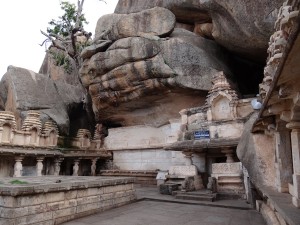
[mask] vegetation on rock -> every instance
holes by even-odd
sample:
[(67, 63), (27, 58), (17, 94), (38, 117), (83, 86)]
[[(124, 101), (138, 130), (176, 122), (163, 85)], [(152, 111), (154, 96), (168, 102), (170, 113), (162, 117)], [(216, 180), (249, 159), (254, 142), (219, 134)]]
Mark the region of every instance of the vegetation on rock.
[(51, 42), (52, 46), (64, 51), (66, 55), (56, 53), (49, 51), (54, 59), (57, 66), (63, 66), (66, 72), (70, 74), (70, 62), (68, 56), (72, 58), (76, 63), (77, 70), (81, 65), (82, 61), (80, 57), (80, 54), (84, 47), (90, 45), (92, 33), (84, 30), (84, 25), (88, 23), (83, 13), (83, 8), (84, 0), (78, 2), (77, 6), (67, 1), (62, 1), (60, 4), (63, 11), (63, 15), (58, 17), (58, 19), (52, 19), (49, 23), (50, 27), (47, 27), (47, 32), (42, 31), (40, 32), (48, 38), (40, 45), (43, 46), (46, 42)]

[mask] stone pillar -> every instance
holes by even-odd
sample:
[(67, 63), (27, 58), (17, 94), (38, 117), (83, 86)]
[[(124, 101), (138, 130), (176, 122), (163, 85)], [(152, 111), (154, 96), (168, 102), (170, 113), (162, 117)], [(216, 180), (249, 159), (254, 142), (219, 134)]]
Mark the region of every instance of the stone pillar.
[(233, 149), (227, 148), (220, 151), (225, 154), (227, 158), (226, 161), (226, 163), (233, 163), (235, 162), (233, 157), (233, 153), (234, 153)]
[(282, 122), (277, 122), (276, 130), (275, 135), (276, 147), (275, 145), (276, 152), (275, 157), (276, 181), (276, 187), (278, 191), (283, 193), (286, 192), (288, 193), (289, 189), (289, 183), (292, 183), (293, 167), (292, 157), (291, 144), (291, 136), (290, 132), (291, 131), (286, 128), (286, 124)]
[(22, 156), (16, 156), (15, 159), (14, 171), (14, 175), (12, 176), (17, 177), (21, 177), (22, 175), (22, 160), (25, 158)]
[(300, 208), (300, 122), (291, 122), (286, 125), (287, 129), (292, 129), (291, 136), (292, 153), (293, 163), (293, 185), (291, 193), (293, 196), (293, 203), (296, 207)]
[(37, 176), (42, 176), (43, 164), (44, 157), (37, 157), (36, 161), (37, 159), (36, 170)]
[(91, 176), (96, 176), (96, 165), (98, 158), (93, 158), (95, 159), (91, 159), (92, 164), (91, 167)]
[(60, 169), (61, 163), (63, 160), (63, 158), (56, 158), (54, 161), (54, 176), (59, 176), (60, 172)]
[(193, 165), (192, 158), (193, 152), (187, 152), (183, 151), (182, 153), (184, 154), (185, 160), (185, 165), (188, 166), (189, 166)]
[(74, 161), (73, 172), (72, 176), (78, 176), (79, 165), (80, 159), (75, 159)]

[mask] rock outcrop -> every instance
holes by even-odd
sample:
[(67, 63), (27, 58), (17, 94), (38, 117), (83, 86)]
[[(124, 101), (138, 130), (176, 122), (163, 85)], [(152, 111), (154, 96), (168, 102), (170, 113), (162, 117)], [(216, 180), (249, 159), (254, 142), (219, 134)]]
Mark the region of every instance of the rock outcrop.
[[(257, 187), (264, 186), (268, 186), (273, 187), (275, 178), (275, 167), (274, 163), (275, 153), (273, 149), (275, 145), (274, 140), (272, 136), (265, 135), (264, 133), (252, 133), (252, 127), (258, 115), (256, 111), (250, 118), (245, 125), (245, 127), (239, 143), (237, 147), (237, 155), (240, 160), (246, 168), (253, 184)], [(273, 142), (274, 144), (269, 144)]]
[(101, 39), (116, 40), (123, 38), (129, 37), (142, 36), (140, 37), (146, 36), (150, 37), (153, 36), (157, 36), (161, 37), (166, 36), (171, 33), (175, 26), (176, 21), (173, 13), (166, 9), (158, 7), (154, 7), (154, 8), (142, 11), (137, 13), (133, 13), (128, 15), (119, 15), (113, 14), (105, 16), (98, 21), (96, 30), (95, 35), (95, 40)]
[(81, 86), (76, 86), (68, 84), (66, 82), (58, 80), (54, 81), (48, 77), (42, 74), (39, 74), (29, 70), (17, 67), (10, 66), (1, 81), (0, 86), (4, 88), (4, 94), (5, 110), (14, 112), (17, 118), (18, 125), (20, 126), (28, 110), (39, 110), (45, 120), (50, 117), (52, 119), (57, 123), (61, 133), (64, 134), (68, 134), (70, 123), (69, 115), (72, 110), (82, 104), (82, 100), (83, 90)]
[[(122, 15), (111, 14), (100, 18), (96, 30), (96, 42), (99, 38), (99, 34), (105, 32), (105, 27), (106, 21), (112, 21), (116, 24), (106, 25), (108, 27), (118, 27), (118, 23), (125, 21), (125, 17), (134, 18), (138, 15), (149, 17), (155, 18), (155, 23), (151, 22), (146, 26), (138, 26), (138, 30), (129, 27), (137, 24), (126, 24), (125, 28), (136, 31), (127, 33), (128, 35), (120, 36), (118, 32), (112, 32), (116, 29), (111, 29), (107, 36), (100, 37), (115, 41), (106, 51), (100, 51), (84, 61), (80, 71), (82, 82), (87, 87), (92, 98), (93, 108), (97, 120), (108, 120), (123, 125), (150, 124), (159, 126), (166, 123), (171, 117), (178, 117), (175, 112), (181, 111), (179, 107), (192, 107), (202, 102), (205, 96), (203, 91), (208, 91), (211, 86), (211, 77), (219, 71), (223, 71), (227, 74), (232, 75), (227, 66), (223, 51), (215, 42), (199, 36), (187, 30), (175, 28), (175, 18), (169, 10), (157, 7), (150, 10), (146, 10), (136, 14)], [(163, 116), (155, 110), (158, 105), (161, 110), (167, 113)], [(192, 94), (195, 90), (199, 97), (197, 104)], [(174, 92), (182, 97), (170, 100), (174, 95), (169, 92)], [(140, 119), (134, 114), (139, 110)], [(169, 34), (167, 38), (159, 38)], [(169, 103), (162, 104), (162, 100)], [(157, 20), (158, 18), (167, 20)]]
[(153, 1), (135, 0), (119, 0), (115, 13), (122, 14), (126, 14), (140, 11), (146, 9), (150, 9), (157, 6), (163, 7), (169, 9), (175, 14), (177, 22), (192, 24), (199, 28), (199, 24), (212, 23), (212, 37), (220, 44), (229, 50), (245, 57), (258, 61), (265, 61), (267, 46), (269, 38), (273, 30), (274, 23), (276, 19), (278, 10), (284, 1), (280, 0), (268, 1), (270, 0), (257, 0), (253, 1), (239, 0), (202, 0), (198, 1), (176, 0), (157, 0)]

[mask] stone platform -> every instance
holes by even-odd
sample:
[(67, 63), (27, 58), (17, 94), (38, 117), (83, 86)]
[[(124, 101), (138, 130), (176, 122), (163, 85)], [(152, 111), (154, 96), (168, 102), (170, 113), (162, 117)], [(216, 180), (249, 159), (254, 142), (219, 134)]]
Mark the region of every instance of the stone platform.
[(6, 178), (0, 180), (0, 225), (23, 225), (27, 224), (38, 225), (53, 225), (60, 224), (64, 222), (126, 204), (135, 200), (136, 198), (134, 186), (134, 178), (90, 177), (45, 176), (41, 177)]

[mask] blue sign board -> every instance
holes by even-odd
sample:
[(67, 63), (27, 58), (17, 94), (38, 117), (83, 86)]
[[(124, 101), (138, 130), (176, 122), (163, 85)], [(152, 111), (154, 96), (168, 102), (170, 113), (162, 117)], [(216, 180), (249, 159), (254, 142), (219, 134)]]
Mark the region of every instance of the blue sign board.
[(208, 139), (210, 138), (210, 134), (209, 130), (203, 130), (199, 131), (195, 131), (194, 134), (194, 138), (195, 140), (202, 139)]

